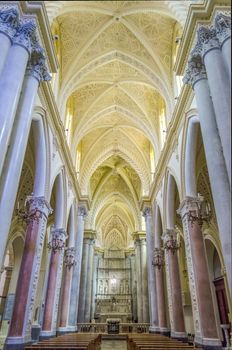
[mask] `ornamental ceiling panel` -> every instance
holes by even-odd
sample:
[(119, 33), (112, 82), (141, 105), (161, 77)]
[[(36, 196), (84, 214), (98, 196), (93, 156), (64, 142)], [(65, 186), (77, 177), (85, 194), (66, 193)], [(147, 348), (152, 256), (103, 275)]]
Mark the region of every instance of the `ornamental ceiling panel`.
[(144, 13), (133, 14), (125, 17), (127, 21), (132, 21), (135, 27), (139, 29), (142, 33), (144, 38), (149, 44), (151, 48), (159, 57), (162, 63), (170, 76), (171, 72), (171, 59), (172, 51), (173, 31), (176, 21), (169, 17), (163, 16), (159, 14), (155, 13), (149, 13)]
[(96, 31), (98, 31), (104, 22), (105, 23), (109, 18), (109, 16), (100, 13), (82, 12), (84, 11), (78, 12), (77, 11), (73, 13), (69, 13), (59, 17), (57, 19), (60, 26), (61, 39), (62, 47), (62, 75), (64, 75), (71, 62), (77, 53), (78, 55), (86, 44), (89, 41)]

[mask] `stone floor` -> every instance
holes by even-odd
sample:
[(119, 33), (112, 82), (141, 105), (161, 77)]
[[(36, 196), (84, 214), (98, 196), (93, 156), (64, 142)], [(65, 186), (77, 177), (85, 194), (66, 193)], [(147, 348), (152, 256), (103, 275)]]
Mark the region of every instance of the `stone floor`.
[(122, 340), (102, 340), (101, 349), (102, 350), (125, 350), (127, 349), (127, 345), (126, 341)]

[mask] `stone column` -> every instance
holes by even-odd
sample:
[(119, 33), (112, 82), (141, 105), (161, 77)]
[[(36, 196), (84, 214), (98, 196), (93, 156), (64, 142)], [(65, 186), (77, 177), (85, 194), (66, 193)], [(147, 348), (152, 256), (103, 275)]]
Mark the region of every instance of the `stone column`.
[(81, 276), (80, 286), (79, 299), (78, 318), (78, 323), (82, 323), (85, 322), (84, 316), (85, 310), (86, 291), (87, 279), (88, 256), (89, 250), (90, 239), (84, 237), (83, 246), (83, 254), (82, 259)]
[(186, 199), (182, 202), (178, 211), (180, 214), (182, 219), (184, 231), (187, 262), (191, 297), (195, 332), (195, 344), (202, 346), (203, 348), (212, 349), (216, 348), (221, 349), (221, 343), (218, 335), (213, 303), (209, 277), (204, 242), (202, 231), (202, 219), (200, 205), (201, 207), (201, 202), (199, 198), (190, 197), (186, 197)]
[(87, 264), (87, 275), (86, 288), (85, 307), (84, 318), (85, 322), (90, 322), (91, 316), (91, 304), (92, 288), (93, 268), (93, 264), (94, 248), (94, 244), (95, 242), (93, 238), (90, 238), (89, 243), (88, 261)]
[(11, 6), (5, 6), (1, 8), (0, 9), (0, 45), (1, 49), (0, 64), (0, 77), (10, 48), (12, 43), (13, 38), (16, 33), (19, 26), (19, 13), (17, 9), (15, 7)]
[(158, 321), (157, 300), (156, 283), (154, 270), (152, 264), (153, 255), (154, 247), (154, 239), (152, 217), (152, 211), (150, 206), (148, 206), (144, 208), (143, 213), (144, 218), (145, 216), (146, 226), (146, 230), (147, 252), (147, 263), (148, 281), (149, 303), (150, 325), (150, 332), (159, 332)]
[(3, 263), (4, 253), (12, 218), (19, 183), (27, 145), (32, 119), (34, 105), (40, 81), (46, 81), (50, 79), (46, 69), (44, 51), (37, 42), (32, 47), (31, 59), (28, 63), (17, 110), (15, 120), (14, 128), (11, 137), (11, 142), (9, 146), (4, 166), (0, 183), (0, 195), (1, 199), (0, 204), (0, 214), (3, 219), (0, 228), (1, 244), (0, 248), (1, 264)]
[(136, 269), (135, 264), (136, 266), (135, 257), (135, 253), (133, 253), (130, 255), (131, 267), (131, 274), (132, 284), (131, 282), (132, 288), (132, 310), (133, 320), (134, 320), (138, 319), (137, 310), (137, 293), (136, 276)]
[(146, 239), (142, 237), (140, 245), (141, 253), (141, 263), (142, 291), (142, 295), (143, 315), (143, 323), (149, 323), (149, 310), (148, 291), (148, 281), (147, 262), (147, 246)]
[(49, 244), (49, 248), (51, 249), (51, 255), (49, 267), (49, 271), (44, 311), (43, 322), (41, 336), (44, 337), (50, 337), (56, 335), (56, 328), (58, 307), (59, 297), (61, 284), (62, 270), (63, 262), (64, 250), (66, 235), (64, 228), (53, 228), (51, 232), (51, 240)]
[(12, 317), (6, 344), (9, 344), (9, 350), (13, 344), (22, 344), (31, 340), (31, 326), (34, 309), (35, 295), (36, 293), (43, 247), (48, 215), (51, 211), (50, 206), (44, 197), (34, 197), (32, 196), (27, 198), (27, 204), (28, 212), (23, 216), (27, 223), (26, 236), (23, 254), (19, 274), (15, 297), (15, 300)]
[(87, 208), (82, 204), (78, 204), (77, 223), (77, 230), (76, 234), (75, 243), (76, 257), (75, 255), (76, 264), (73, 269), (72, 284), (71, 288), (70, 301), (69, 312), (68, 331), (76, 331), (77, 327), (77, 317), (79, 301), (80, 289), (81, 268), (82, 258), (83, 245), (84, 227), (84, 220), (87, 214)]
[(199, 26), (197, 33), (198, 39), (196, 47), (192, 54), (199, 55), (200, 52), (205, 65), (211, 95), (216, 117), (216, 121), (220, 137), (228, 175), (231, 183), (231, 134), (230, 136), (231, 124), (230, 88), (229, 79), (223, 58), (222, 52), (220, 48), (220, 44), (217, 38), (215, 29), (204, 26)]
[(226, 68), (227, 68), (227, 73), (231, 80), (231, 18), (229, 14), (228, 15), (220, 12), (216, 14), (214, 22), (214, 26), (216, 30), (216, 34), (218, 39), (221, 46), (222, 53)]
[(231, 292), (231, 278), (232, 272), (231, 249), (231, 235), (228, 230), (231, 226), (231, 210), (230, 187), (219, 135), (217, 127), (215, 114), (207, 80), (205, 69), (201, 61), (200, 57), (196, 57), (192, 56), (189, 61), (187, 70), (184, 78), (184, 82), (192, 85), (196, 96), (196, 100), (200, 118), (200, 123), (207, 164), (214, 203), (222, 248), (223, 256), (227, 274), (228, 284)]
[(94, 319), (95, 307), (95, 302), (97, 290), (97, 271), (99, 260), (99, 256), (97, 252), (95, 251), (94, 255), (93, 268), (92, 288), (92, 298), (91, 315), (91, 320)]
[[(6, 266), (8, 267), (4, 267), (5, 275), (4, 285), (3, 287), (2, 294), (1, 298), (2, 297), (0, 305), (0, 315), (4, 316), (4, 312), (6, 303), (6, 299), (8, 294), (10, 282), (12, 274), (13, 267), (11, 266)], [(0, 326), (1, 327), (3, 319), (2, 321), (1, 319)]]
[(67, 324), (69, 311), (70, 303), (71, 282), (72, 280), (73, 268), (76, 263), (75, 258), (75, 247), (68, 247), (65, 252), (64, 263), (64, 271), (63, 286), (63, 290), (61, 300), (60, 324), (59, 328), (59, 332), (63, 332), (67, 330)]
[(164, 276), (164, 252), (161, 246), (162, 227), (161, 222), (160, 214), (158, 205), (156, 204), (155, 210), (154, 225), (154, 244), (155, 246), (153, 258), (153, 265), (155, 269), (156, 286), (157, 292), (157, 299), (158, 313), (159, 327), (160, 333), (167, 335), (169, 334), (169, 330), (167, 326), (166, 310), (165, 303), (165, 299)]
[(167, 229), (163, 236), (162, 236), (164, 243), (167, 274), (168, 296), (170, 317), (171, 331), (171, 337), (179, 339), (187, 339), (187, 335), (185, 330), (184, 317), (182, 303), (181, 285), (180, 281), (179, 266), (177, 254), (177, 249), (179, 248), (177, 240), (176, 233), (174, 229)]
[(136, 270), (137, 289), (137, 309), (138, 321), (139, 323), (143, 322), (143, 318), (142, 307), (143, 307), (142, 302), (141, 295), (142, 297), (142, 288), (141, 269), (141, 262), (140, 245), (140, 241), (137, 237), (135, 240), (135, 252)]
[(1, 151), (0, 156), (0, 174), (1, 174), (5, 158), (9, 143), (18, 103), (21, 91), (23, 81), (29, 56), (31, 53), (33, 35), (35, 37), (36, 25), (35, 20), (28, 20), (23, 22), (13, 40), (13, 44), (9, 51), (0, 79), (0, 105), (5, 107), (0, 109), (0, 147)]

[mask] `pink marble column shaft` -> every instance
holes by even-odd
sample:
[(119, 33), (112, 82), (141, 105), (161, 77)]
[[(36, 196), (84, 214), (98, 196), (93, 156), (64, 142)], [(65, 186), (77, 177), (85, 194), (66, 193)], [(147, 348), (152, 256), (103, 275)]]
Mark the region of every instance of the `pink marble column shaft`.
[(20, 268), (13, 311), (8, 337), (22, 337), (26, 325), (25, 323), (31, 319), (32, 315), (27, 313), (28, 304), (31, 304), (31, 297), (34, 301), (32, 288), (29, 287), (33, 284), (34, 289), (36, 289), (38, 278), (38, 272), (40, 264), (45, 230), (48, 215), (50, 211), (49, 205), (43, 197), (29, 197), (30, 208), (25, 218), (28, 224), (26, 231), (26, 236), (22, 260)]
[[(64, 248), (65, 234), (63, 229), (54, 228), (51, 234), (52, 238), (51, 243), (51, 258), (50, 260), (49, 271), (47, 289), (45, 302), (44, 315), (43, 320), (42, 331), (52, 331), (53, 316), (55, 305), (57, 293), (56, 289), (57, 287), (57, 282), (58, 272), (60, 264), (60, 255)], [(60, 242), (60, 249), (56, 248), (54, 244), (54, 238)]]
[(159, 326), (161, 333), (163, 328), (164, 329), (167, 330), (167, 321), (166, 317), (165, 300), (164, 288), (163, 273), (163, 269), (161, 266), (160, 270), (157, 266), (155, 269), (156, 285), (157, 293), (157, 297), (158, 313)]
[(70, 300), (71, 284), (73, 272), (73, 267), (75, 263), (75, 249), (76, 248), (72, 247), (67, 249), (65, 256), (65, 267), (64, 271), (63, 288), (61, 299), (61, 304), (60, 323), (60, 327), (65, 327), (67, 326), (69, 307)]
[(169, 251), (168, 254), (169, 264), (170, 268), (171, 290), (172, 299), (173, 317), (173, 321), (174, 327), (173, 331), (176, 333), (185, 333), (184, 315), (183, 312), (182, 301), (181, 286), (179, 270), (179, 265), (177, 255), (177, 251), (173, 252)]

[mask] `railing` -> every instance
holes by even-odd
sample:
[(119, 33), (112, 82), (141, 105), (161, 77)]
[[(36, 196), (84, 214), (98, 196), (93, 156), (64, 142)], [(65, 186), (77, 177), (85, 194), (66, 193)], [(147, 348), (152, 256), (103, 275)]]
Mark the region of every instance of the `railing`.
[[(149, 331), (150, 324), (148, 323), (120, 323), (119, 326), (119, 333), (148, 333)], [(79, 323), (78, 322), (77, 327), (78, 332), (93, 333), (100, 333), (107, 334), (108, 330), (107, 323)]]

